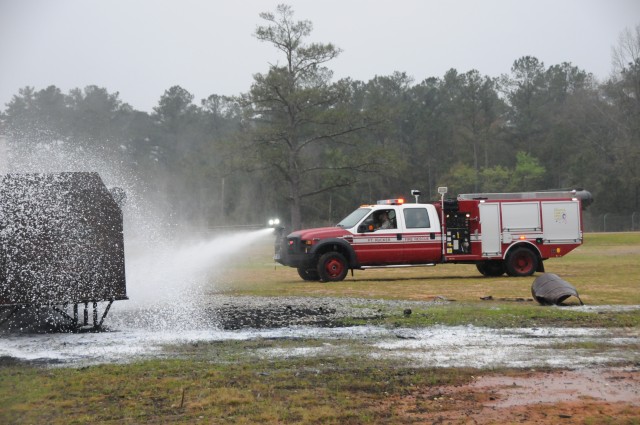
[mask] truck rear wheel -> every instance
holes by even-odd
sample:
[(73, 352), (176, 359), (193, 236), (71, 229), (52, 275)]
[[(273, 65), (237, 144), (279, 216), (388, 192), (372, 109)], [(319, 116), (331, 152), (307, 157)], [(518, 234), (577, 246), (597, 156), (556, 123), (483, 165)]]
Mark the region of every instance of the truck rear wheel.
[(519, 277), (530, 276), (538, 269), (538, 256), (531, 250), (523, 247), (519, 247), (509, 254), (506, 261), (506, 269), (509, 276)]
[(321, 281), (330, 281), (328, 282), (340, 281), (345, 278), (348, 271), (348, 265), (344, 256), (337, 252), (328, 252), (321, 256), (318, 262), (317, 270)]
[(298, 268), (297, 270), (299, 275), (303, 280), (308, 281), (316, 281), (320, 280), (320, 278), (317, 270), (315, 269), (303, 268)]
[(476, 263), (476, 267), (481, 274), (487, 277), (497, 277), (503, 275), (505, 272), (505, 266), (503, 261), (499, 260), (489, 260), (485, 261)]

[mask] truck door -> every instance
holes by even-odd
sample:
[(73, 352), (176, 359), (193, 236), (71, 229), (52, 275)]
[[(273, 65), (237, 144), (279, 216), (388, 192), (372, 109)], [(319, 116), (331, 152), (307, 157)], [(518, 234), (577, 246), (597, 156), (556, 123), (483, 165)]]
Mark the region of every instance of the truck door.
[[(402, 245), (403, 243), (401, 230), (398, 227), (397, 208), (389, 207), (388, 209), (380, 210), (382, 209), (374, 210), (369, 216), (364, 219), (358, 227), (358, 231), (353, 237), (353, 246), (360, 264), (364, 266), (373, 265), (384, 265), (401, 264), (403, 252)], [(385, 213), (389, 221), (389, 226), (382, 226), (383, 218), (383, 213)]]
[[(431, 217), (428, 209), (424, 206), (415, 206), (405, 205), (403, 212), (404, 233), (403, 231), (404, 262), (410, 264), (428, 264), (436, 262), (441, 259), (442, 244), (439, 236), (441, 231), (438, 225), (438, 221), (435, 217)], [(431, 214), (436, 214), (434, 209)]]
[(482, 257), (494, 257), (502, 255), (501, 242), (500, 207), (500, 203), (480, 203), (479, 208), (482, 248)]

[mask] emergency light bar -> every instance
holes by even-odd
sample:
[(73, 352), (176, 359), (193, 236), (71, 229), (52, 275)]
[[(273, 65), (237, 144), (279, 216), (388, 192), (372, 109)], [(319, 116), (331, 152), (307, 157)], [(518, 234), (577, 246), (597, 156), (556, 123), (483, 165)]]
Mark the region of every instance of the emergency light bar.
[(404, 204), (405, 200), (401, 198), (398, 198), (394, 199), (378, 200), (377, 203), (379, 205), (400, 205)]

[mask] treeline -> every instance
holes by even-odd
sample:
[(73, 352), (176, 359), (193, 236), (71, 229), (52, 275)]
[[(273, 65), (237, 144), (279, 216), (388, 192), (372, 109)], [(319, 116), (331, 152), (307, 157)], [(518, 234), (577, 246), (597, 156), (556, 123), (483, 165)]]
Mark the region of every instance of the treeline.
[[(422, 189), (422, 201), (437, 199), (437, 186), (448, 186), (450, 194), (485, 191), (519, 191), (560, 188), (586, 188), (594, 194), (593, 212), (640, 212), (640, 38), (640, 27), (623, 35), (630, 44), (620, 43), (614, 54), (614, 69), (608, 81), (596, 81), (590, 73), (568, 63), (547, 66), (535, 57), (517, 58), (509, 72), (497, 77), (450, 69), (445, 75), (416, 82), (402, 71), (365, 82), (348, 79), (334, 81), (326, 64), (341, 52), (332, 44), (296, 44), (277, 28), (299, 31), (297, 41), (311, 33), (311, 22), (293, 22), (291, 8), (279, 5), (277, 12), (260, 15), (268, 23), (255, 31), (259, 40), (274, 44), (286, 57), (284, 66), (271, 66), (265, 74), (258, 74), (247, 92), (231, 98), (215, 95), (194, 103), (194, 96), (179, 85), (166, 90), (151, 113), (136, 111), (115, 94), (94, 85), (64, 93), (54, 86), (39, 90), (26, 86), (5, 106), (0, 131), (10, 142), (10, 152), (48, 152), (59, 149), (108, 157), (113, 163), (130, 170), (146, 193), (159, 195), (159, 204), (175, 220), (205, 226), (259, 223), (278, 215), (294, 227), (334, 223), (360, 204), (384, 198), (409, 195), (409, 189)], [(9, 159), (17, 170), (20, 157)]]

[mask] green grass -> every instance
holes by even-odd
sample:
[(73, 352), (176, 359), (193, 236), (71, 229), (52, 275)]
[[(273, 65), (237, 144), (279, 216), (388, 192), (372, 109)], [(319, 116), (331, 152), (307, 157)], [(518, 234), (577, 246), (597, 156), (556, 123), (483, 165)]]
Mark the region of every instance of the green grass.
[(352, 325), (372, 324), (397, 327), (422, 327), (438, 325), (455, 326), (470, 325), (493, 328), (572, 327), (608, 328), (627, 327), (640, 327), (640, 310), (624, 311), (612, 311), (592, 312), (578, 311), (567, 308), (549, 307), (540, 306), (536, 303), (508, 302), (490, 302), (488, 303), (453, 303), (439, 304), (425, 308), (412, 308), (411, 314), (406, 316), (402, 308), (380, 312), (381, 317), (370, 319), (346, 319), (343, 324)]
[[(164, 423), (238, 423), (242, 424), (269, 423), (366, 424), (401, 423), (405, 415), (387, 408), (389, 398), (406, 396), (417, 391), (429, 393), (432, 386), (461, 384), (470, 380), (472, 371), (460, 370), (399, 368), (390, 362), (335, 358), (328, 366), (325, 360), (254, 361), (250, 363), (216, 364), (205, 361), (181, 360), (150, 361), (129, 365), (107, 365), (79, 369), (46, 369), (13, 366), (0, 369), (3, 384), (0, 388), (0, 422), (7, 424), (37, 423), (58, 424), (111, 423), (117, 424)], [(421, 408), (436, 408), (432, 401), (424, 400)]]
[[(272, 263), (272, 245), (269, 241), (258, 245), (240, 262), (235, 263), (224, 278), (226, 284), (216, 286), (231, 294), (263, 296), (318, 296), (418, 300), (427, 301), (439, 297), (462, 302), (477, 302), (481, 297), (492, 296), (496, 299), (531, 298), (531, 285), (537, 274), (531, 277), (515, 278), (504, 276), (493, 278), (482, 277), (473, 265), (463, 265), (447, 264), (434, 267), (360, 270), (355, 270), (353, 278), (350, 273), (344, 281), (335, 283), (305, 282), (299, 278), (295, 269)], [(585, 244), (563, 257), (545, 260), (546, 272), (557, 274), (576, 288), (584, 302), (589, 305), (605, 305), (609, 304), (640, 305), (640, 232), (607, 234), (586, 234)]]
[[(403, 315), (403, 308), (381, 312), (382, 318), (366, 322), (394, 326), (430, 326), (435, 324), (460, 325), (471, 324), (490, 327), (578, 326), (589, 327), (636, 327), (640, 325), (640, 311), (602, 312), (587, 312), (539, 305), (532, 300), (531, 285), (539, 274), (524, 278), (502, 277), (488, 278), (481, 276), (474, 266), (449, 264), (425, 268), (412, 268), (357, 270), (341, 282), (329, 283), (301, 281), (295, 269), (271, 263), (272, 246), (270, 240), (255, 247), (244, 259), (231, 267), (224, 279), (229, 283), (221, 289), (228, 294), (268, 297), (279, 296), (346, 297), (396, 300), (429, 301), (443, 299), (449, 302), (413, 312), (408, 318)], [(640, 305), (640, 233), (631, 233), (589, 234), (585, 235), (585, 244), (563, 257), (545, 261), (546, 272), (557, 274), (577, 289), (583, 302), (587, 305)], [(346, 320), (346, 324), (363, 324), (363, 320)], [(565, 303), (575, 305), (579, 301), (571, 296)], [(493, 299), (489, 301), (480, 300), (489, 296)]]

